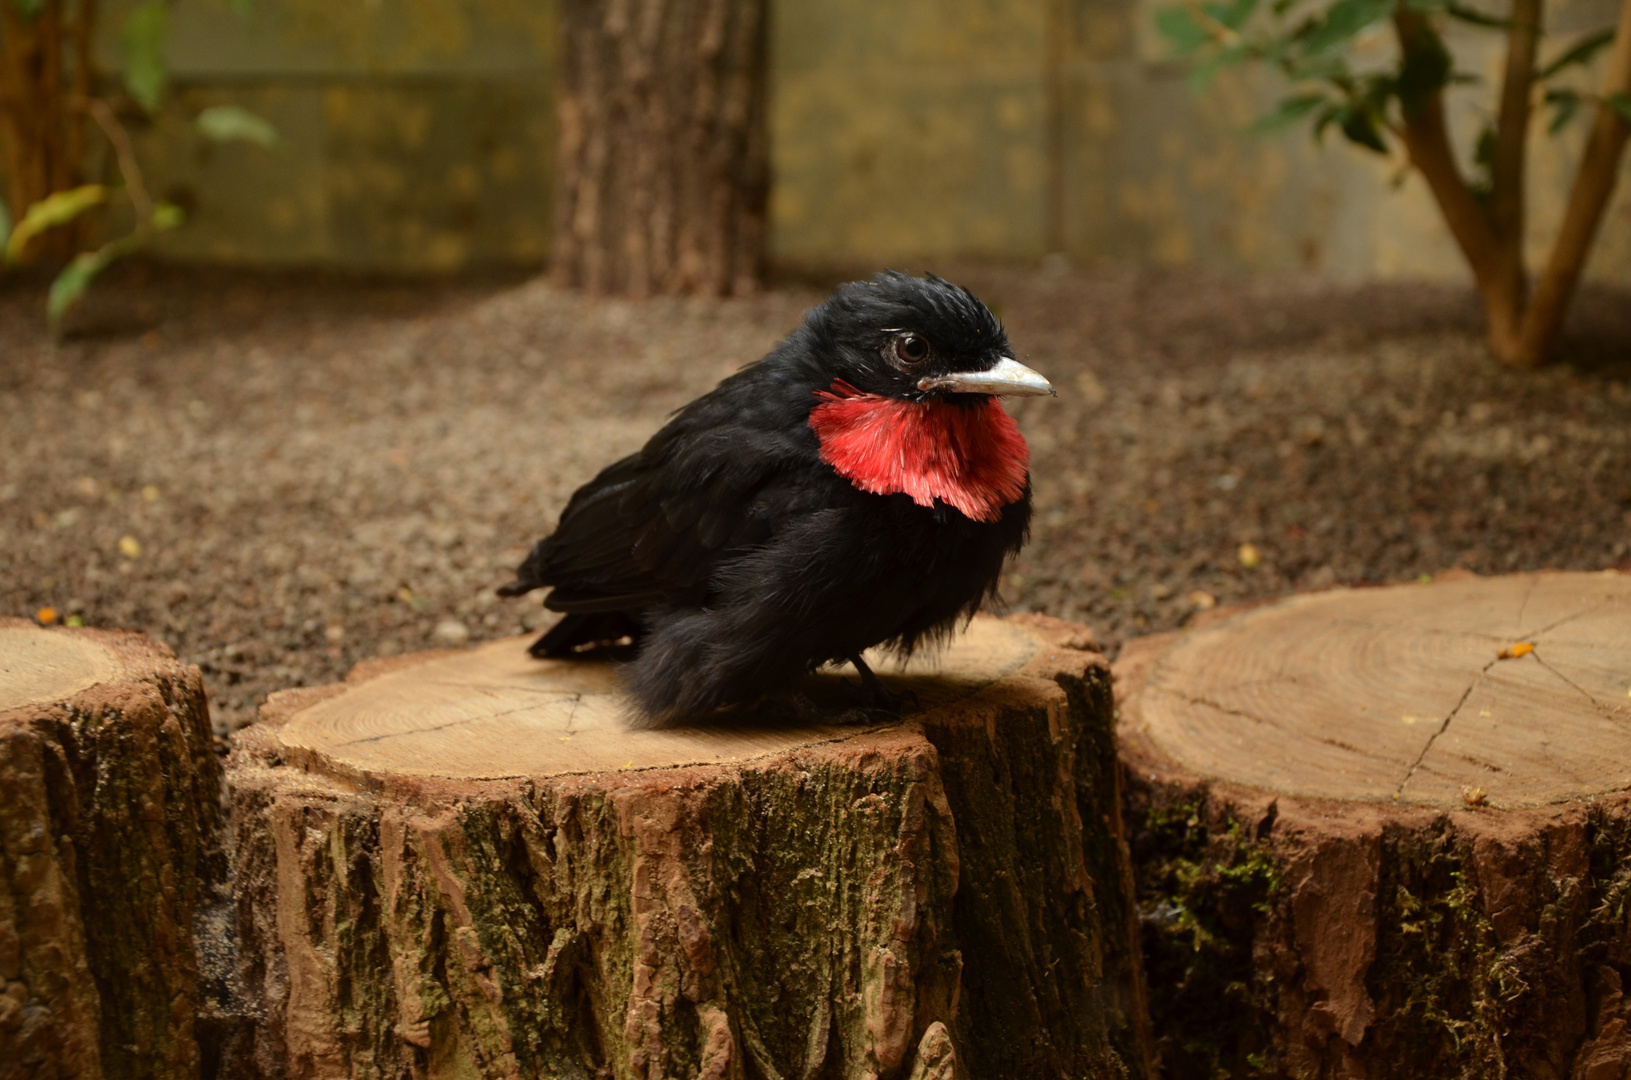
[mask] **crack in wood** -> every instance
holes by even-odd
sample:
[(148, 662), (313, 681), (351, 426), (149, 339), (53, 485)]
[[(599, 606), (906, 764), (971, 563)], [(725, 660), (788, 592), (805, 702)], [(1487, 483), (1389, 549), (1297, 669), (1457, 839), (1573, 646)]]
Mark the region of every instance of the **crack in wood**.
[(1598, 714), (1623, 729), (1627, 727), (1614, 710), (1569, 678), (1543, 658), (1537, 650), (1530, 654), (1544, 668), (1589, 701)]
[(1613, 606), (1616, 598), (1611, 598), (1559, 619), (1534, 631), (1521, 635), (1520, 639), (1525, 640), (1536, 639), (1568, 623), (1596, 612), (1604, 608)]
[[(537, 709), (546, 703), (533, 702), (528, 704), (494, 713), (461, 718), (442, 724), (429, 727), (393, 732), (389, 732), (334, 744), (334, 749), (377, 742), (400, 737), (426, 734), (480, 721), (495, 719), (516, 713)], [(561, 692), (561, 697), (581, 697), (581, 693)]]
[(1523, 597), (1515, 624), (1522, 627), (1528, 604), (1534, 592), (1538, 586), (1540, 580), (1538, 576), (1532, 576)]
[(1437, 731), (1432, 734), (1394, 792), (1393, 798), (1396, 802), (1401, 798), (1404, 789), (1415, 774), (1439, 737), (1443, 735), (1487, 673), (1501, 659), (1495, 658), (1486, 663), (1467, 687), (1456, 704), (1446, 716)]
[[(1173, 692), (1178, 697), (1187, 704), (1207, 707), (1224, 714), (1249, 720), (1256, 724), (1282, 731), (1286, 731), (1285, 727), (1246, 711), (1229, 707), (1210, 699), (1195, 695)], [(1315, 742), (1353, 753), (1362, 757), (1376, 757), (1362, 748), (1327, 736), (1306, 734), (1304, 736)]]

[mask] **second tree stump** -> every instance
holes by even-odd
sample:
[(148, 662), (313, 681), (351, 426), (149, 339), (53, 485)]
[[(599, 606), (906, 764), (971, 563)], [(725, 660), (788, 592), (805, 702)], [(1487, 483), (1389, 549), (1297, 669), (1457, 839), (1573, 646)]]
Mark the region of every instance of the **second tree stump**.
[(297, 1076), (802, 1077), (1080, 1077), (1148, 1075), (1127, 857), (1121, 840), (1108, 673), (1085, 630), (1045, 619), (980, 620), (933, 666), (880, 670), (887, 682), (916, 692), (925, 710), (902, 725), (625, 732), (607, 666), (529, 659), (521, 639), (361, 666), (344, 685), (278, 694), (240, 739), (229, 768), (246, 981), (265, 1013), (255, 1053), (264, 1073)]
[(1168, 1077), (1521, 1077), (1620, 1080), (1631, 1072), (1631, 795), (1631, 578), (1614, 574), (1552, 573), (1324, 593), (1235, 614), (1188, 633), (1130, 644), (1116, 664), (1153, 1019)]

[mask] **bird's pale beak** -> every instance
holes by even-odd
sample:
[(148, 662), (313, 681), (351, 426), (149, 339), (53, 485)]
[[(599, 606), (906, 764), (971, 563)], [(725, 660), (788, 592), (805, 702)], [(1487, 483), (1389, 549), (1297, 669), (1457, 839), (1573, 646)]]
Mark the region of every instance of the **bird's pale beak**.
[(1003, 357), (992, 369), (924, 377), (917, 382), (918, 389), (924, 391), (945, 390), (964, 393), (977, 393), (1005, 396), (1057, 395), (1056, 390), (1044, 376), (1009, 357)]

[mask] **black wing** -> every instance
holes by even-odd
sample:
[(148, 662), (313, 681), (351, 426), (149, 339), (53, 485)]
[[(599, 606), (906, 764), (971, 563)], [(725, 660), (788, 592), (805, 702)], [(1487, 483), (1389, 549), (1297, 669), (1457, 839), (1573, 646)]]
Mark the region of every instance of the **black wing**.
[(611, 465), (572, 496), (555, 532), (540, 542), (517, 571), (517, 580), (499, 592), (516, 596), (540, 587), (554, 587), (545, 606), (566, 613), (636, 612), (658, 606), (704, 603), (715, 565), (725, 553), (750, 548), (771, 539), (779, 521), (825, 502), (816, 441), (805, 423), (810, 405), (809, 392), (777, 385), (773, 374), (756, 364), (684, 408), (638, 452)]

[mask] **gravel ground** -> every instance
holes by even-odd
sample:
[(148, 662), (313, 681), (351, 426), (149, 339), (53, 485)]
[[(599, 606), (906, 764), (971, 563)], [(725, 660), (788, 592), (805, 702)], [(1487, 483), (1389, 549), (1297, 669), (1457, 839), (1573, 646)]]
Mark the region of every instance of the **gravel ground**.
[[(516, 278), (414, 283), (132, 266), (99, 287), (56, 348), (40, 327), (38, 283), (0, 282), (0, 614), (38, 613), (149, 632), (203, 669), (220, 729), (241, 727), (270, 690), (335, 680), (361, 658), (533, 630), (548, 621), (534, 598), (506, 601), (493, 594), (578, 485), (611, 458), (636, 448), (668, 412), (773, 345), (830, 284), (811, 276), (745, 301), (590, 301)], [(1089, 622), (1114, 651), (1126, 636), (1177, 627), (1201, 608), (1339, 584), (1406, 581), (1456, 566), (1484, 572), (1631, 565), (1631, 297), (1606, 291), (1585, 295), (1572, 328), (1567, 363), (1536, 374), (1501, 370), (1479, 347), (1476, 309), (1462, 289), (1338, 285), (1117, 269), (1072, 272), (978, 265), (939, 269), (993, 303), (1024, 360), (1051, 376), (1062, 394), (1013, 404), (1034, 451), (1034, 537), (1004, 585), (1006, 604)]]

